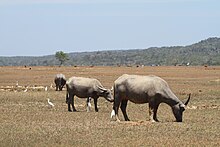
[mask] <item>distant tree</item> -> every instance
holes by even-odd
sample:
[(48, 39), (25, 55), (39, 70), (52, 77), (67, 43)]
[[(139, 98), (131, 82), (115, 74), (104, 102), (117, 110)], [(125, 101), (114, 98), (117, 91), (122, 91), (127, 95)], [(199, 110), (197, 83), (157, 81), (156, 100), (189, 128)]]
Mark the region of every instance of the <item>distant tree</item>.
[(65, 63), (68, 59), (69, 61), (68, 55), (62, 51), (57, 51), (59, 52), (56, 52), (55, 56), (58, 61), (59, 59), (60, 65), (60, 66), (64, 64), (64, 61)]

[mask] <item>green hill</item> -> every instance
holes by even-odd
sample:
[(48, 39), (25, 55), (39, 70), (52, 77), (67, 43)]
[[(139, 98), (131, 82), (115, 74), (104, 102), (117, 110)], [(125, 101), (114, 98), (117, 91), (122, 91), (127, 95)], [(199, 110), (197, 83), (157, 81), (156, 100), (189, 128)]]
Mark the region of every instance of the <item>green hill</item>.
[[(188, 46), (181, 46), (163, 47), (157, 48), (159, 47), (153, 47), (146, 49), (117, 50), (109, 51), (82, 52), (74, 53), (68, 53), (69, 59), (64, 65), (83, 66), (91, 66), (91, 65), (95, 66), (99, 65), (104, 66), (127, 65), (131, 66), (135, 65), (188, 65), (220, 65), (220, 38), (214, 37), (216, 38), (209, 38)], [(23, 65), (32, 66), (48, 66), (59, 65), (59, 62), (55, 58), (53, 54), (48, 56), (34, 57), (0, 57), (0, 66), (25, 66)]]

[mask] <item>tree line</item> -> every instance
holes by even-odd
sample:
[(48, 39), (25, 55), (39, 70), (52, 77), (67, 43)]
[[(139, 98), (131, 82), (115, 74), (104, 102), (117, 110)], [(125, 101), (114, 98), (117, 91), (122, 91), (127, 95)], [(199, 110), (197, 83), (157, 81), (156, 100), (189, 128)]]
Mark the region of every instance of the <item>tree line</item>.
[(67, 66), (124, 66), (137, 66), (142, 65), (151, 66), (162, 65), (160, 66), (167, 65), (220, 65), (220, 38), (214, 37), (216, 38), (209, 38), (188, 46), (181, 46), (163, 47), (157, 48), (159, 47), (153, 47), (146, 49), (141, 49), (119, 50), (103, 51), (87, 52), (69, 53), (65, 53), (62, 51), (57, 52), (53, 55), (38, 57), (0, 57), (0, 66), (21, 66), (25, 65), (30, 66), (58, 66), (62, 65)]

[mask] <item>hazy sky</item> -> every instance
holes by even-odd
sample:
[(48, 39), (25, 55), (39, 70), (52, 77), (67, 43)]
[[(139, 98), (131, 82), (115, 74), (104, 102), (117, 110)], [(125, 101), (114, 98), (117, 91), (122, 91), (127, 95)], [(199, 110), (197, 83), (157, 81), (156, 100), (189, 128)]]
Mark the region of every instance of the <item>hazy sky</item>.
[(0, 0), (0, 56), (38, 56), (52, 54), (61, 50), (67, 53), (72, 52), (92, 51), (103, 50), (130, 49), (166, 46), (188, 45), (210, 37), (220, 37), (220, 0)]

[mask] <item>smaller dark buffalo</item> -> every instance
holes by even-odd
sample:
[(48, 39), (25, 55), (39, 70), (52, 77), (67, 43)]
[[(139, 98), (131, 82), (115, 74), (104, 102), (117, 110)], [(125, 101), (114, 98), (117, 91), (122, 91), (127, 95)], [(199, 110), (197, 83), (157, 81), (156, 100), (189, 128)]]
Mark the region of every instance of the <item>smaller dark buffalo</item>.
[(110, 90), (103, 87), (101, 83), (96, 79), (91, 78), (75, 77), (71, 77), (71, 78), (67, 80), (66, 85), (67, 91), (66, 98), (66, 102), (68, 105), (68, 111), (72, 111), (70, 105), (72, 105), (73, 111), (76, 111), (74, 104), (74, 96), (76, 96), (80, 98), (87, 98), (87, 106), (90, 101), (89, 102), (89, 98), (93, 98), (94, 99), (95, 111), (98, 112), (97, 101), (97, 100), (100, 96), (105, 98), (108, 101), (113, 102), (114, 100)]
[(61, 92), (63, 88), (66, 83), (66, 79), (64, 75), (62, 74), (57, 74), (55, 77), (54, 81), (56, 85), (56, 91), (58, 91), (58, 88)]

